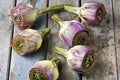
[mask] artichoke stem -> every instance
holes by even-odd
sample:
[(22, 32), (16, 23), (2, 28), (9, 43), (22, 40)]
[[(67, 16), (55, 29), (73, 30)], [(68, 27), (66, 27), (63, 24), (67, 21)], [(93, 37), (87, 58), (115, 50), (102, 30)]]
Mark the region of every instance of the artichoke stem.
[(52, 30), (48, 28), (46, 28), (42, 31), (41, 32), (42, 39), (45, 39), (50, 32)]
[(57, 57), (53, 57), (52, 59), (52, 63), (53, 62), (56, 64), (57, 68), (60, 61)]
[(65, 57), (66, 57), (66, 52), (69, 50), (65, 49), (55, 46), (54, 51), (59, 54)]
[(39, 9), (38, 12), (38, 16), (42, 15), (49, 12), (55, 12), (59, 11), (64, 10), (64, 5), (54, 5), (56, 6), (47, 7), (49, 8)]
[(57, 22), (61, 25), (63, 21), (64, 22), (65, 21), (61, 20), (57, 14), (55, 14), (51, 16), (52, 19)]
[(79, 15), (79, 13), (80, 7), (74, 7), (65, 5), (64, 7), (64, 11), (65, 10), (72, 13)]

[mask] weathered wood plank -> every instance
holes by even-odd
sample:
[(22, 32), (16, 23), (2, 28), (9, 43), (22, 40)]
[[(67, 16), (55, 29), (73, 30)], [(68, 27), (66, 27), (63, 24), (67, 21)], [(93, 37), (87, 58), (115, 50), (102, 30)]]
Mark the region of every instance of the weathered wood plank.
[[(114, 35), (113, 19), (112, 9), (112, 5), (111, 0), (98, 0), (100, 1), (98, 2), (102, 2), (105, 6), (107, 11), (107, 15), (104, 23), (100, 26), (96, 26), (94, 27), (90, 26), (91, 31), (93, 34), (93, 41), (90, 43), (92, 43), (92, 47), (96, 49), (95, 50), (97, 51), (96, 55), (97, 53), (98, 55), (96, 64), (95, 69), (92, 73), (88, 75), (85, 75), (81, 78), (84, 80), (117, 80), (116, 64), (116, 57), (115, 50)], [(81, 3), (84, 4), (86, 2), (91, 1), (93, 0), (81, 0)], [(96, 0), (93, 1), (99, 1), (97, 0)]]
[(14, 5), (14, 0), (0, 0), (0, 80), (7, 80), (8, 75), (9, 71), (9, 60), (11, 52), (10, 41), (12, 32), (12, 28), (13, 26), (11, 22), (11, 20), (10, 20), (8, 15), (10, 14), (10, 10)]
[(119, 9), (120, 5), (120, 1), (118, 0), (114, 0), (113, 2), (114, 16), (114, 23), (115, 21), (114, 25), (115, 29), (115, 33), (116, 47), (116, 52), (117, 56), (116, 59), (117, 57), (117, 61), (118, 75), (118, 80), (120, 80), (120, 7)]
[[(74, 71), (69, 68), (66, 62), (65, 58), (63, 58), (63, 57), (56, 54), (55, 55), (54, 48), (55, 45), (68, 49), (68, 47), (59, 39), (58, 34), (60, 28), (58, 24), (52, 20), (51, 19), (51, 15), (53, 14), (49, 14), (48, 19), (48, 27), (52, 29), (51, 32), (50, 37), (49, 35), (48, 48), (47, 59), (50, 59), (55, 56), (59, 57), (61, 60), (61, 62), (59, 70), (60, 73), (59, 80), (80, 80), (78, 74)], [(55, 5), (58, 4), (68, 4), (74, 6), (79, 6), (79, 0), (49, 0), (49, 6)], [(67, 12), (63, 12), (59, 13), (59, 16), (64, 20), (74, 20), (72, 19), (78, 20), (78, 16), (77, 16), (73, 14), (71, 14)]]
[[(10, 70), (10, 78), (8, 79), (13, 80), (29, 80), (29, 71), (33, 66), (35, 62), (41, 60), (45, 58), (45, 50), (42, 46), (38, 51), (33, 54), (25, 56), (21, 56), (16, 53), (17, 52), (12, 51), (11, 67)], [(44, 15), (45, 16), (40, 17), (38, 23), (40, 24), (39, 27), (41, 27), (37, 30), (39, 31), (45, 28), (46, 26), (46, 18), (48, 18)], [(47, 1), (45, 0), (41, 0), (37, 2), (36, 5), (37, 8), (45, 8), (47, 5)], [(14, 36), (18, 33), (20, 32), (15, 26), (14, 32)], [(18, 0), (17, 3), (17, 4), (21, 2), (27, 2), (30, 0)]]

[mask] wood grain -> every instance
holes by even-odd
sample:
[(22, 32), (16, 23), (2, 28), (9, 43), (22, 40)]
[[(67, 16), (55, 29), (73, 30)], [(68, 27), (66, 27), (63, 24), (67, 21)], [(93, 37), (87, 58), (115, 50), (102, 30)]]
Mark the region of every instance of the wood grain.
[(114, 0), (113, 2), (114, 16), (114, 21), (115, 33), (116, 47), (116, 51), (117, 57), (116, 55), (117, 60), (117, 64), (118, 74), (118, 80), (120, 80), (120, 7), (119, 9), (120, 5), (120, 1), (118, 0)]
[[(37, 8), (44, 8), (48, 6), (46, 5), (50, 6), (58, 4), (68, 4), (74, 6), (79, 6), (79, 1), (81, 1), (81, 5), (82, 5), (86, 2), (92, 1), (99, 1), (98, 0), (94, 0), (0, 0), (0, 52), (0, 80), (8, 80), (8, 76), (9, 76), (9, 80), (29, 80), (29, 71), (32, 67), (36, 61), (46, 59), (46, 52), (47, 54), (47, 59), (51, 59), (52, 57), (57, 56), (61, 61), (59, 68), (60, 76), (58, 80), (81, 80), (79, 74), (69, 68), (66, 62), (65, 58), (59, 55), (55, 54), (54, 50), (53, 50), (55, 45), (68, 49), (68, 47), (59, 39), (58, 34), (60, 28), (58, 24), (54, 21), (50, 19), (52, 14), (48, 14), (48, 20), (47, 22), (47, 17), (46, 15), (42, 16), (35, 22), (40, 26), (34, 28), (40, 31), (46, 27), (48, 26), (48, 27), (52, 29), (51, 33), (48, 40), (48, 47), (45, 43), (47, 42), (44, 42), (41, 48), (36, 52), (31, 55), (25, 56), (21, 56), (12, 50), (11, 52), (11, 48), (10, 43), (12, 36), (14, 36), (18, 33), (20, 32), (16, 27), (15, 25), (14, 27), (14, 35), (12, 35), (13, 27), (13, 25), (8, 17), (10, 13), (10, 11), (15, 4), (15, 1), (17, 2), (17, 4), (21, 2), (30, 2), (34, 4)], [(94, 71), (89, 74), (85, 75), (82, 76), (82, 80), (119, 80), (120, 78), (120, 13), (119, 15), (120, 9), (120, 1), (118, 0), (99, 0), (100, 1), (98, 2), (102, 2), (105, 6), (107, 11), (107, 15), (105, 20), (103, 24), (100, 26), (89, 26), (87, 25), (92, 35), (92, 38), (90, 46), (96, 50), (96, 54), (98, 54), (97, 58), (97, 62)], [(63, 20), (71, 20), (76, 19), (74, 20), (79, 20), (78, 16), (67, 12), (60, 12), (59, 15)], [(9, 66), (10, 68), (10, 75), (9, 72)], [(112, 5), (113, 3), (113, 7), (112, 9)]]
[[(45, 59), (46, 52), (44, 48), (46, 46), (41, 47), (38, 51), (37, 51), (30, 55), (25, 56), (21, 56), (16, 53), (17, 52), (12, 51), (12, 57), (11, 62), (10, 75), (9, 79), (12, 80), (29, 80), (29, 71), (33, 66), (35, 63), (37, 61)], [(35, 22), (40, 26), (36, 28), (38, 29), (36, 30), (40, 31), (46, 27), (46, 15), (45, 15), (41, 17)], [(37, 8), (45, 8), (47, 5), (47, 1), (45, 0), (41, 0), (37, 2), (36, 5)], [(14, 32), (14, 36), (18, 33), (20, 32), (16, 27), (15, 25), (14, 29), (15, 27)], [(28, 0), (18, 0), (17, 3), (17, 4), (23, 2), (25, 2), (23, 3), (30, 1)]]
[[(79, 75), (74, 71), (69, 68), (66, 62), (66, 59), (61, 56), (56, 54), (54, 51), (54, 46), (56, 45), (60, 47), (62, 47), (68, 49), (68, 47), (59, 39), (58, 34), (60, 28), (59, 26), (55, 21), (51, 20), (51, 15), (53, 14), (49, 14), (48, 19), (48, 27), (52, 29), (51, 32), (50, 37), (49, 35), (48, 48), (47, 55), (47, 59), (51, 59), (52, 57), (57, 56), (59, 59), (60, 57), (61, 62), (59, 66), (59, 69), (60, 75), (58, 80), (80, 80)], [(49, 6), (55, 5), (58, 4), (68, 4), (74, 6), (79, 6), (79, 0), (49, 0)], [(78, 16), (77, 16), (73, 14), (71, 14), (67, 12), (60, 12), (59, 15), (61, 19), (66, 20), (74, 20), (72, 19), (78, 20)]]
[(10, 41), (12, 32), (12, 28), (13, 26), (11, 22), (11, 20), (10, 20), (8, 15), (10, 14), (10, 10), (14, 5), (14, 0), (0, 0), (0, 80), (7, 80), (8, 75), (9, 71), (9, 63), (10, 53), (11, 55), (10, 50), (11, 52)]
[[(93, 35), (92, 39), (93, 39), (91, 43), (91, 47), (92, 47), (97, 51), (96, 54), (98, 54), (97, 59), (96, 65), (94, 70), (91, 74), (85, 75), (83, 75), (82, 80), (117, 80), (117, 76), (116, 61), (115, 47), (114, 36), (114, 30), (113, 21), (112, 6), (111, 0), (99, 0), (99, 2), (102, 2), (105, 6), (107, 11), (107, 15), (105, 20), (103, 24), (100, 26), (89, 26), (89, 27), (91, 30), (92, 35)], [(81, 3), (84, 4), (85, 2), (92, 1), (92, 0), (81, 0)], [(95, 1), (96, 1), (98, 0), (93, 0)]]

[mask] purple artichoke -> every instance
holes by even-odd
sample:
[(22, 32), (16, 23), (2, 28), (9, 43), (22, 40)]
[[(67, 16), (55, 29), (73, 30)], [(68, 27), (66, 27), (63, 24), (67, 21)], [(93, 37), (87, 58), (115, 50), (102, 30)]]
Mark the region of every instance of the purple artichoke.
[(50, 29), (47, 28), (45, 29), (41, 32), (39, 33), (38, 31), (31, 29), (27, 29), (18, 34), (13, 38), (12, 43), (12, 47), (14, 50), (15, 51), (21, 55), (23, 55), (31, 53), (39, 49), (40, 48), (44, 38), (46, 36), (50, 33)]
[(21, 3), (19, 4), (11, 10), (11, 14), (10, 15), (14, 24), (19, 28), (17, 29), (23, 30), (28, 28), (31, 27), (38, 17), (44, 14), (45, 13), (46, 13), (50, 12), (64, 9), (64, 6), (63, 5), (59, 5), (53, 6), (43, 9), (37, 9), (33, 7), (30, 3), (26, 4)]
[(79, 22), (74, 20), (70, 21), (62, 21), (57, 15), (53, 15), (52, 18), (52, 19), (56, 21), (60, 24), (61, 28), (59, 32), (59, 36), (61, 40), (65, 42), (69, 47), (80, 44), (87, 44), (89, 42), (90, 38), (89, 34), (86, 27), (82, 24)]
[(90, 72), (93, 68), (95, 64), (95, 54), (93, 50), (91, 50), (93, 49), (87, 46), (79, 45), (78, 45), (76, 46), (75, 46), (68, 50), (61, 48), (60, 48), (56, 46), (55, 48), (55, 52), (65, 57), (67, 60), (68, 65), (74, 70), (78, 72), (79, 73), (86, 73)]
[(96, 26), (101, 24), (105, 18), (106, 12), (104, 5), (102, 3), (93, 1), (94, 2), (89, 2), (82, 5), (84, 6), (78, 7), (74, 7), (65, 5), (64, 9), (69, 12), (75, 13), (75, 14), (79, 15), (79, 16), (82, 20), (82, 21), (91, 25), (96, 25)]
[(55, 58), (51, 59), (53, 60), (45, 60), (36, 62), (32, 69), (30, 70), (29, 75), (30, 80), (57, 80), (59, 76), (58, 67), (59, 59)]

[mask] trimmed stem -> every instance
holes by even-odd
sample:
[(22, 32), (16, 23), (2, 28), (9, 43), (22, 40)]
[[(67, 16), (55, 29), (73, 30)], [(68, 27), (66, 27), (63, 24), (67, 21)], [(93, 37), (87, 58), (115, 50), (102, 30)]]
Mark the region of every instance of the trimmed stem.
[(62, 20), (61, 20), (57, 14), (55, 14), (51, 16), (52, 19), (60, 24), (64, 21)]
[(44, 38), (50, 33), (51, 29), (47, 28), (46, 28), (42, 31), (41, 32), (42, 39), (46, 39)]
[(65, 5), (64, 7), (64, 11), (65, 10), (72, 13), (79, 15), (79, 13), (80, 7), (74, 7)]
[(66, 52), (69, 50), (65, 49), (55, 46), (54, 51), (59, 54), (65, 57), (66, 57)]
[(54, 5), (56, 6), (47, 7), (49, 8), (40, 9), (38, 10), (38, 14), (39, 16), (49, 12), (54, 12), (64, 10), (64, 5)]
[(57, 68), (60, 61), (57, 57), (53, 57), (51, 61), (55, 63), (57, 66)]

